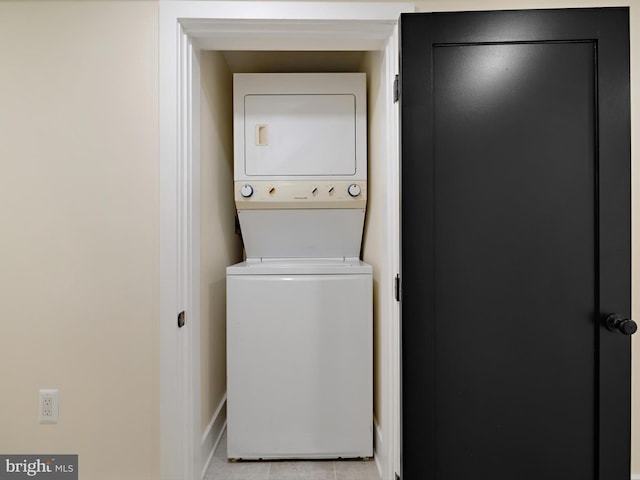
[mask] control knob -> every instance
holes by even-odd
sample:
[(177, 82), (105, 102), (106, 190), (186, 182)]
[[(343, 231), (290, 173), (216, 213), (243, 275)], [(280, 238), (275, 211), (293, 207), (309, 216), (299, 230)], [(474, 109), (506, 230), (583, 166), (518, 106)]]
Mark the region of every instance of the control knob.
[(361, 193), (361, 187), (357, 184), (350, 184), (348, 187), (347, 191), (350, 196), (356, 198), (354, 197), (358, 197)]
[(243, 184), (240, 189), (240, 193), (242, 197), (247, 198), (251, 197), (253, 195), (254, 191), (253, 187), (249, 184)]

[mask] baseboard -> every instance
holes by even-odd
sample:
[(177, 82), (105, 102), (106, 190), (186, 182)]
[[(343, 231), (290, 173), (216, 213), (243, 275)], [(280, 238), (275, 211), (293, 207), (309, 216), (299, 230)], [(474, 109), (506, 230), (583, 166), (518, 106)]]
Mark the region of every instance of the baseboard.
[(209, 467), (215, 451), (223, 435), (226, 424), (226, 393), (225, 393), (214, 413), (202, 436), (201, 449), (201, 458), (206, 460), (203, 464), (201, 475), (203, 480)]
[(374, 427), (374, 459), (380, 478), (384, 479), (382, 472), (383, 472), (383, 465), (386, 465), (386, 450), (384, 446), (381, 430), (374, 417), (373, 423)]
[(631, 480), (640, 480), (640, 474), (632, 474), (631, 476)]

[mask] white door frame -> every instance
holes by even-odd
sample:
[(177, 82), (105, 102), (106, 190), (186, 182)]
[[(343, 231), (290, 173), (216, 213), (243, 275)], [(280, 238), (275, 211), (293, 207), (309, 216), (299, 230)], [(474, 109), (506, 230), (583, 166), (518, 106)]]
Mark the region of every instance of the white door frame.
[[(414, 11), (413, 4), (397, 3), (194, 1), (161, 1), (159, 20), (159, 144), (160, 262), (159, 275), (161, 458), (161, 478), (167, 480), (195, 480), (201, 477), (200, 441), (200, 284), (200, 230), (199, 217), (200, 81), (199, 50), (381, 50), (385, 52), (388, 68), (384, 86), (390, 93), (398, 62), (397, 43), (397, 21), (401, 13)], [(390, 308), (388, 321), (385, 366), (389, 387), (385, 393), (389, 401), (384, 415), (391, 425), (384, 448), (383, 480), (391, 480), (399, 465), (399, 409), (397, 391), (399, 342), (398, 308)], [(399, 266), (399, 170), (397, 135), (399, 121), (396, 107), (389, 107), (387, 113), (390, 192), (389, 205), (394, 225), (389, 234), (388, 268), (397, 273)], [(186, 311), (186, 325), (180, 329), (176, 324), (179, 311)]]

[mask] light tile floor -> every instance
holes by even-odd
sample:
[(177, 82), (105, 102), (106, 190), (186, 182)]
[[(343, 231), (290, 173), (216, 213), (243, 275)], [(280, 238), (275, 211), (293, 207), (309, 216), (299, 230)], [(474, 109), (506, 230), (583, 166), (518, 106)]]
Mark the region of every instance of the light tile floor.
[(295, 461), (264, 461), (228, 462), (226, 456), (226, 430), (212, 458), (205, 480), (380, 480), (374, 460), (337, 460), (309, 461), (305, 460)]

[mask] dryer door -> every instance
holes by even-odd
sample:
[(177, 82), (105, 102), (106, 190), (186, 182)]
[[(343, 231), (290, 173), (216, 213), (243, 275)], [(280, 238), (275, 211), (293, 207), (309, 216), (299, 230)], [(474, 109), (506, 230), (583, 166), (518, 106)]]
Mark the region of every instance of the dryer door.
[(244, 97), (245, 131), (245, 174), (252, 176), (321, 176), (352, 175), (356, 174), (356, 98), (354, 94), (278, 95), (255, 95), (251, 94)]

